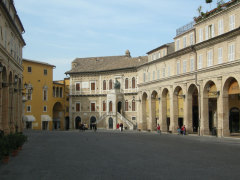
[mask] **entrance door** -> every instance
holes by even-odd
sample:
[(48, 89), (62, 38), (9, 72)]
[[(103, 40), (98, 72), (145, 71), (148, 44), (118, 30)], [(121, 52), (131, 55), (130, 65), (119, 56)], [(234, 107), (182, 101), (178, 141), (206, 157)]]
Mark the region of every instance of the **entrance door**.
[(65, 129), (68, 130), (69, 130), (69, 117), (66, 117), (65, 120)]
[(90, 128), (92, 131), (92, 124), (96, 123), (96, 119), (93, 115), (90, 119)]
[(239, 133), (240, 131), (240, 126), (239, 128), (240, 123), (239, 120), (240, 122), (239, 115), (239, 109), (237, 108), (232, 108), (230, 111), (229, 126), (231, 134), (232, 133)]
[(75, 128), (78, 129), (79, 129), (79, 124), (81, 121), (81, 119), (78, 115), (75, 119)]
[(121, 115), (122, 113), (122, 102), (118, 102), (118, 111)]
[(42, 121), (42, 130), (48, 130), (48, 121)]
[(193, 132), (198, 132), (198, 117), (199, 119), (198, 114), (198, 106), (194, 106), (192, 109), (193, 115), (192, 113), (192, 117), (193, 125), (192, 123), (193, 127)]
[(183, 118), (178, 118), (178, 126), (181, 128), (183, 125)]
[(168, 116), (167, 118), (167, 130), (169, 133), (170, 122), (170, 118)]
[(113, 129), (113, 120), (110, 116), (109, 121), (109, 129)]

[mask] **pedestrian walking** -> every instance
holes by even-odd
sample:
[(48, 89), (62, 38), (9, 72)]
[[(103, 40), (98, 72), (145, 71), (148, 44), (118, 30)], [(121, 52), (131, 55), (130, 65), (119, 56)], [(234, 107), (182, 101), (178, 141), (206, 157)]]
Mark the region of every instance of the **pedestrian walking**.
[(122, 133), (123, 129), (123, 123), (120, 123), (120, 130)]
[(157, 128), (157, 133), (161, 134), (160, 125), (158, 123)]
[(181, 129), (178, 125), (177, 130), (179, 136), (181, 133)]
[(119, 125), (120, 126), (118, 122), (116, 128), (119, 129)]
[(186, 135), (186, 128), (184, 124), (181, 129), (182, 133), (182, 135)]
[(98, 131), (97, 130), (97, 125), (98, 124), (94, 123), (94, 132)]

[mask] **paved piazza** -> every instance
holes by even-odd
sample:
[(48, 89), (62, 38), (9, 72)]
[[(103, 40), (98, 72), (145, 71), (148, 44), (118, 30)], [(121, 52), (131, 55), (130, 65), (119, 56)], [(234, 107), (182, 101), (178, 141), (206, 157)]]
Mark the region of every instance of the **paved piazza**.
[(29, 136), (29, 140), (17, 157), (11, 157), (7, 165), (0, 163), (0, 179), (33, 180), (44, 179), (105, 179), (188, 179), (239, 179), (240, 175), (240, 139), (227, 138), (223, 139), (212, 137), (182, 136), (166, 134), (160, 135), (155, 133), (139, 132), (102, 131), (95, 132), (90, 131), (82, 132), (75, 131), (63, 132), (58, 131), (52, 132), (30, 131), (24, 133)]

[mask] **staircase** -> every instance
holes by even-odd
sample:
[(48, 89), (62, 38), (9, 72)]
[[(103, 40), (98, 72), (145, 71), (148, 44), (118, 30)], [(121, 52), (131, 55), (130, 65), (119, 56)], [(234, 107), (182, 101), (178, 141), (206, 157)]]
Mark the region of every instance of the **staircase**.
[(107, 113), (103, 114), (96, 122), (97, 124), (103, 120), (107, 117)]
[(121, 115), (118, 111), (117, 114), (117, 115), (119, 119), (120, 119), (128, 125), (130, 130), (134, 130), (135, 126), (134, 124), (123, 116), (122, 117), (122, 113)]

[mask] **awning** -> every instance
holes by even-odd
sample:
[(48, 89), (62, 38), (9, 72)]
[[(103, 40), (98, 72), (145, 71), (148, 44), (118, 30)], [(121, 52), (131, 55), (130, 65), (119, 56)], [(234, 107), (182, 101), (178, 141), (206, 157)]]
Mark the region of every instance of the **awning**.
[(41, 121), (52, 121), (52, 118), (48, 115), (41, 115)]
[(28, 122), (26, 121), (31, 122), (32, 122), (36, 120), (34, 116), (32, 115), (24, 115), (23, 120), (24, 121)]

